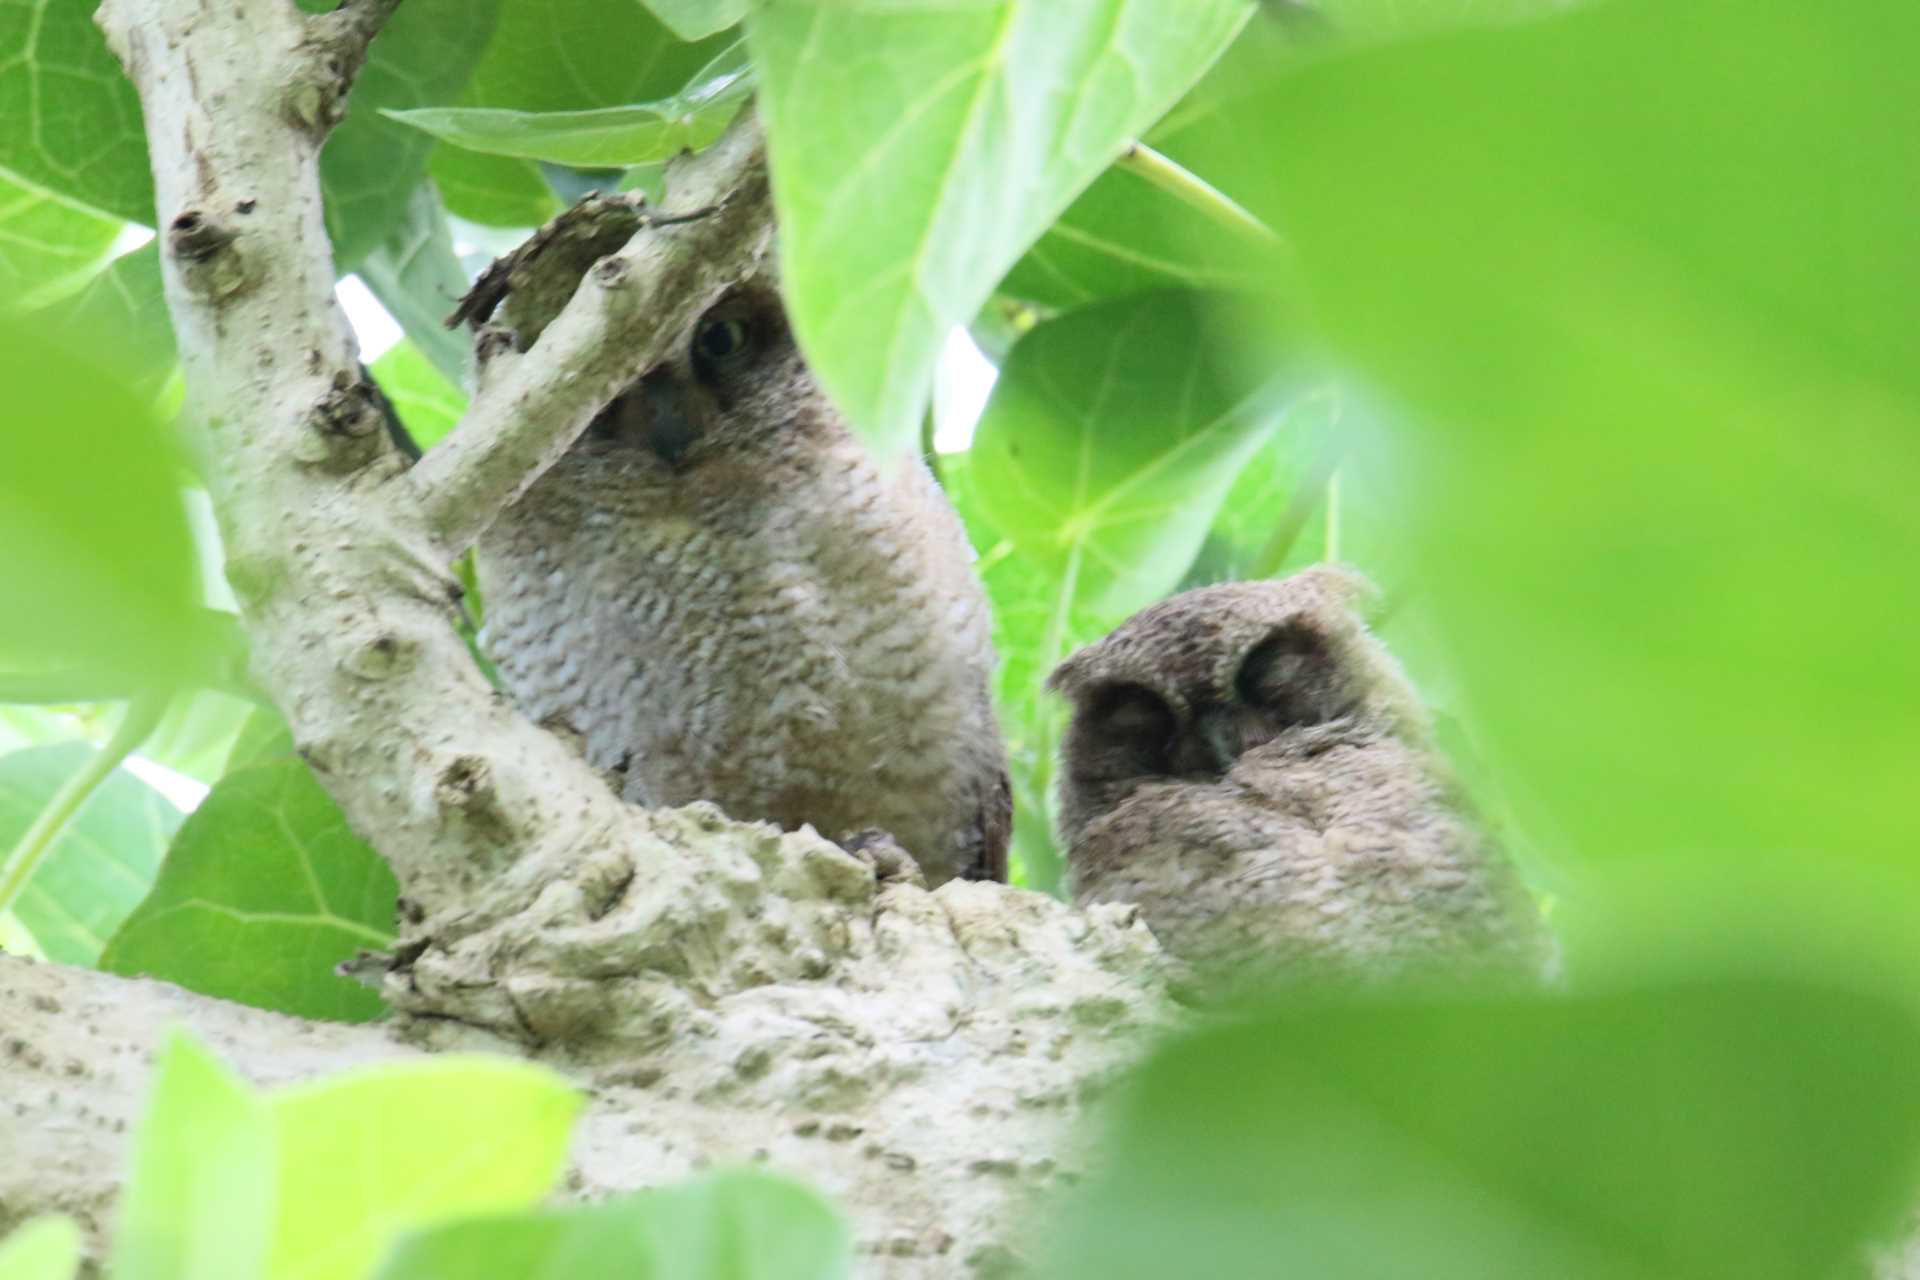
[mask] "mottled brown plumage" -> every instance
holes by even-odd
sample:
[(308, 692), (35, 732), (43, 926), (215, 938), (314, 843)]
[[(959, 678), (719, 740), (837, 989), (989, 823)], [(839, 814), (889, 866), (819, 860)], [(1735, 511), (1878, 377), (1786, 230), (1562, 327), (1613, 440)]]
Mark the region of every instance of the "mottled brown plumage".
[(1061, 762), (1062, 834), (1077, 902), (1134, 902), (1168, 950), (1215, 980), (1371, 976), (1465, 967), (1538, 973), (1545, 953), (1537, 913), (1507, 866), (1467, 814), (1428, 741), (1423, 713), (1396, 663), (1364, 626), (1354, 605), (1365, 584), (1342, 570), (1314, 569), (1284, 580), (1228, 584), (1190, 591), (1149, 608), (1059, 666), (1049, 683), (1074, 704)]
[(580, 737), (590, 763), (621, 772), (625, 798), (654, 806), (712, 799), (734, 817), (813, 827), (832, 838), (881, 827), (916, 857), (933, 884), (955, 876), (1002, 879), (1011, 812), (1004, 754), (987, 688), (993, 665), (988, 610), (959, 521), (918, 457), (878, 461), (847, 427), (803, 362), (770, 280), (743, 283), (701, 317), (671, 360), (627, 391), (483, 538), (478, 559), (487, 614), (486, 647), (529, 715)]

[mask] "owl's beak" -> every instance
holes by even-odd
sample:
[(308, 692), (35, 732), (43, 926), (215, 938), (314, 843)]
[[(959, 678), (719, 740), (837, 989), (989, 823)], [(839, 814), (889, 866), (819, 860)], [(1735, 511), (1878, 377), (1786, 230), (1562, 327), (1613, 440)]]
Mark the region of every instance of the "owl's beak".
[(667, 465), (678, 467), (701, 432), (695, 410), (680, 380), (669, 374), (657, 373), (646, 376), (641, 385), (646, 415), (646, 443)]
[(1196, 713), (1193, 728), (1193, 738), (1202, 748), (1211, 772), (1217, 776), (1224, 776), (1238, 760), (1240, 753), (1240, 734), (1234, 711), (1224, 706), (1205, 706)]

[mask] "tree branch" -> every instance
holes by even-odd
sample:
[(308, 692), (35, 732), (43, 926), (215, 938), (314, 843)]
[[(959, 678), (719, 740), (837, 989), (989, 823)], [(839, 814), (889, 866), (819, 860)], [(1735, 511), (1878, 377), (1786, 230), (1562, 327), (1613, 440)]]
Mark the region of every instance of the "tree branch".
[(400, 5), (401, 0), (343, 0), (339, 7), (329, 12), (309, 15), (306, 20), (317, 41), (329, 47), (341, 70), (343, 78), (349, 85), (364, 62), (370, 44)]
[(772, 225), (762, 133), (750, 111), (706, 152), (677, 161), (668, 174), (669, 189), (680, 212), (712, 208), (712, 216), (677, 222), (671, 215), (646, 220), (622, 251), (601, 259), (527, 354), (488, 378), (474, 397), (460, 426), (415, 466), (406, 480), (445, 556), (457, 556), (567, 448), (606, 403), (667, 353), (668, 346), (726, 287), (751, 272), (770, 246)]
[(393, 501), (405, 464), (388, 441), (358, 361), (355, 341), (337, 304), (318, 175), (318, 152), (352, 66), (339, 43), (316, 39), (308, 18), (285, 0), (236, 0), (204, 7), (161, 0), (106, 0), (98, 19), (143, 100), (155, 185), (167, 301), (189, 389), (184, 418), (220, 523), (228, 572), (252, 646), (251, 674), (287, 718), (298, 747), (358, 832), (381, 850), (419, 914), (457, 909), (469, 890), (520, 857), (565, 869), (608, 841), (649, 853), (662, 876), (681, 854), (648, 836), (645, 815), (625, 808), (562, 744), (514, 714), (478, 674), (450, 622), (459, 590), (415, 503)]

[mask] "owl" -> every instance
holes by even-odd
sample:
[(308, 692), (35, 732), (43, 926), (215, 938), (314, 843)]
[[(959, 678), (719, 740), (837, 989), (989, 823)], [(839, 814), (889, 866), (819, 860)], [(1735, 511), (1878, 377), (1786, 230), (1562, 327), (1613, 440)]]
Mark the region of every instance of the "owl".
[(931, 884), (955, 877), (1003, 879), (1012, 808), (1004, 752), (988, 690), (994, 664), (988, 607), (958, 518), (919, 457), (877, 458), (847, 426), (803, 361), (771, 278), (742, 282), (698, 318), (668, 360), (635, 382), (482, 538), (475, 558), (486, 616), (483, 644), (527, 714), (575, 740), (631, 802), (658, 807), (709, 799), (736, 818), (812, 827), (833, 839), (880, 827), (914, 855)]
[(1048, 684), (1072, 703), (1059, 766), (1060, 831), (1076, 902), (1134, 902), (1164, 947), (1212, 988), (1287, 978), (1365, 978), (1469, 969), (1538, 974), (1547, 957), (1537, 911), (1508, 866), (1472, 820), (1428, 740), (1424, 715), (1404, 676), (1355, 611), (1366, 584), (1346, 571), (1317, 567), (1289, 578), (1201, 587), (1148, 608), (1057, 667)]

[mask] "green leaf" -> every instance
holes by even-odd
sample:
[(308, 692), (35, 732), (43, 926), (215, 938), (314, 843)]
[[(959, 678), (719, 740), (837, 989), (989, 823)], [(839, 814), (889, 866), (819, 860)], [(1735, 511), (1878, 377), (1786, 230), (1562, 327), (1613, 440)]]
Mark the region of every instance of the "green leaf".
[(8, 388), (9, 427), (0, 433), (0, 562), (0, 600), (35, 603), (0, 614), (0, 672), (56, 668), (94, 672), (104, 697), (191, 681), (201, 658), (195, 556), (176, 479), (177, 460), (153, 414), (96, 363), (71, 354), (22, 323), (0, 320), (0, 385)]
[(494, 31), (501, 0), (412, 0), (396, 9), (369, 48), (367, 62), (356, 79), (348, 101), (348, 114), (328, 139), (320, 159), (329, 230), (341, 269), (352, 269), (405, 219), (414, 188), (424, 174), (432, 144), (427, 138), (384, 117), (383, 111), (442, 103), (456, 96), (479, 64)]
[(275, 1138), (270, 1114), (245, 1084), (184, 1033), (175, 1033), (160, 1054), (150, 1098), (134, 1137), (131, 1170), (122, 1199), (110, 1271), (116, 1280), (257, 1280), (266, 1262), (276, 1193)]
[(563, 206), (534, 163), (484, 155), (437, 143), (430, 154), (429, 170), (436, 187), (450, 212), (468, 221), (490, 227), (526, 228), (541, 225), (559, 212)]
[(477, 1280), (500, 1275), (535, 1277), (618, 1275), (641, 1280), (828, 1280), (850, 1273), (851, 1241), (846, 1225), (820, 1196), (797, 1183), (755, 1172), (731, 1172), (584, 1208), (471, 1220), (430, 1231), (406, 1241), (378, 1274), (380, 1280)]
[(138, 747), (139, 756), (206, 784), (212, 784), (227, 771), (230, 758), (247, 720), (257, 711), (256, 704), (233, 695), (211, 690), (202, 690), (173, 700), (154, 732)]
[(1293, 237), (1330, 336), (1414, 415), (1393, 440), (1418, 485), (1403, 518), (1439, 623), (1499, 769), (1514, 780), (1523, 818), (1591, 878), (1624, 892), (1656, 872), (1715, 887), (1710, 895), (1635, 893), (1613, 928), (1657, 905), (1644, 936), (1670, 948), (1724, 935), (1742, 918), (1827, 931), (1841, 947), (1868, 916), (1913, 916), (1920, 812), (1907, 798), (1920, 758), (1908, 708), (1920, 703), (1920, 657), (1902, 584), (1920, 561), (1920, 334), (1910, 315), (1919, 291), (1920, 113), (1905, 52), (1920, 42), (1920, 12), (1899, 6), (1627, 0), (1504, 31), (1455, 36), (1324, 64), (1252, 100), (1212, 136), (1212, 160)]
[(681, 91), (697, 73), (736, 41), (731, 36), (718, 36), (691, 44), (679, 41), (639, 4), (606, 5), (599, 0), (503, 0), (497, 35), (461, 99), (461, 105), (540, 112), (580, 110), (665, 99)]
[(1284, 405), (1272, 379), (1247, 369), (1230, 353), (1239, 312), (1197, 295), (1175, 292), (1124, 298), (1082, 309), (1036, 327), (1017, 342), (1001, 372), (973, 443), (972, 479), (982, 512), (1016, 548), (1052, 570), (1063, 586), (1062, 608), (1080, 608), (1116, 621), (1168, 593), (1182, 578), (1238, 472), (1281, 422)]
[(43, 189), (8, 180), (0, 170), (0, 297), (30, 307), (36, 297), (56, 297), (72, 289), (100, 265), (123, 224), (119, 220), (58, 198)]
[(371, 366), (373, 374), (392, 403), (409, 433), (423, 450), (430, 447), (454, 428), (466, 406), (466, 397), (423, 357), (410, 339), (397, 344)]
[(586, 167), (626, 166), (664, 161), (684, 150), (703, 148), (720, 135), (754, 87), (751, 68), (745, 61), (745, 42), (737, 42), (702, 69), (682, 92), (658, 101), (587, 110), (535, 112), (484, 108), (436, 108), (385, 112), (390, 118), (414, 126), (450, 143), (483, 153)]
[(1002, 293), (1046, 307), (1065, 309), (1112, 296), (1178, 287), (1233, 288), (1247, 284), (1247, 262), (1253, 251), (1243, 238), (1224, 232), (1217, 223), (1126, 169), (1111, 168), (1101, 175), (1020, 259), (999, 286)]
[(989, 0), (958, 6), (903, 6), (884, 0), (779, 0), (750, 10), (747, 24), (761, 78), (789, 311), (814, 369), (859, 426), (891, 445), (913, 439), (946, 333), (973, 318), (1001, 275), (1133, 138), (1171, 105), (1221, 51), (1251, 10), (1240, 0)]
[[(679, 41), (638, 3), (608, 6), (600, 0), (503, 0), (496, 37), (457, 105), (537, 112), (588, 110), (672, 97), (734, 39), (723, 34), (691, 44)], [(533, 163), (461, 150), (443, 144), (436, 147), (431, 168), (449, 208), (460, 216), (488, 226), (535, 226), (557, 213), (560, 206)]]
[(0, 8), (0, 122), (0, 176), (33, 190), (54, 193), (121, 219), (147, 225), (154, 224), (153, 194), (139, 99), (92, 21), (94, 5), (73, 0), (2, 0)]
[(1432, 1280), (1504, 1280), (1563, 1274), (1589, 1280), (1762, 1280), (1862, 1274), (1866, 1242), (1899, 1223), (1908, 1205), (1920, 1124), (1920, 1029), (1904, 1004), (1810, 982), (1699, 978), (1614, 993), (1443, 999), (1396, 997), (1318, 1004), (1297, 995), (1254, 1019), (1188, 1036), (1157, 1054), (1114, 1100), (1115, 1125), (1102, 1176), (1058, 1226), (1058, 1277), (1420, 1276)]
[[(469, 278), (456, 255), (444, 208), (433, 184), (422, 181), (415, 189), (402, 219), (360, 264), (358, 275), (409, 337), (416, 351), (429, 359), (444, 381), (455, 387), (465, 384), (469, 347), (466, 334), (448, 329), (444, 323), (468, 288)], [(395, 391), (383, 383), (383, 388), (392, 399)]]
[(176, 344), (165, 302), (157, 245), (152, 243), (118, 258), (97, 273), (84, 288), (43, 312), (50, 334), (70, 349), (87, 351), (96, 358), (112, 364), (136, 394), (152, 397), (177, 365)]
[[(1334, 467), (1342, 461), (1341, 436), (1342, 397), (1325, 389), (1305, 395), (1288, 407), (1282, 427), (1239, 472), (1180, 583), (1180, 589), (1220, 582), (1274, 576), (1320, 562), (1326, 558), (1328, 489)], [(1373, 574), (1378, 572), (1371, 560), (1346, 550), (1341, 559)]]
[(370, 1068), (277, 1092), (269, 1101), (280, 1135), (280, 1210), (265, 1276), (270, 1280), (361, 1280), (400, 1235), (452, 1216), (526, 1208), (550, 1192), (561, 1170), (580, 1097), (564, 1080), (545, 1068), (498, 1058), (447, 1056)]
[(0, 753), (7, 753), (26, 747), (90, 738), (88, 722), (71, 709), (55, 709), (34, 705), (0, 705)]
[(682, 40), (695, 41), (735, 25), (745, 16), (748, 0), (646, 0), (647, 7)]
[[(50, 960), (89, 967), (100, 959), (104, 945), (151, 888), (169, 839), (182, 822), (181, 811), (144, 782), (121, 767), (95, 789), (58, 837), (14, 906), (15, 913)], [(0, 850), (11, 849), (62, 784), (96, 753), (88, 743), (70, 742), (19, 750), (0, 757)]]
[(334, 966), (362, 950), (390, 944), (397, 889), (391, 872), (377, 853), (351, 833), (337, 807), (298, 758), (282, 758), (228, 773), (180, 828), (151, 893), (116, 933), (101, 958), (101, 968), (115, 973), (158, 977), (206, 994), (307, 1017), (360, 1021), (380, 1015), (384, 1007), (372, 991), (333, 972)]
[(284, 763), (298, 759), (292, 740), (291, 731), (277, 712), (265, 707), (256, 707), (243, 726), (229, 758), (227, 768), (229, 774), (255, 765)]
[(483, 108), (440, 108), (388, 113), (391, 117), (455, 145), (488, 154), (583, 166), (620, 166), (662, 159), (687, 148), (702, 148), (721, 133), (727, 120), (715, 114), (685, 117), (671, 116), (660, 103), (582, 111), (537, 113)]
[(81, 1245), (80, 1231), (73, 1219), (62, 1216), (45, 1216), (28, 1221), (0, 1243), (0, 1280), (71, 1280), (79, 1268)]

